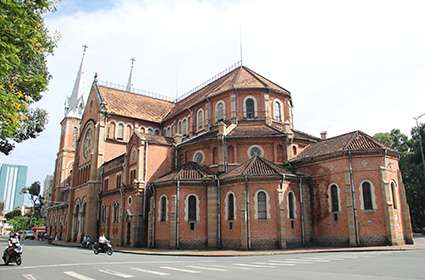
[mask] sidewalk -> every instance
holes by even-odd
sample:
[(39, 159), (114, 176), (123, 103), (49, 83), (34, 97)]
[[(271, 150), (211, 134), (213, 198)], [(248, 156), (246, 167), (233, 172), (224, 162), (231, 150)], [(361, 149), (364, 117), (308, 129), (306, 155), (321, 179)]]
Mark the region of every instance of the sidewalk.
[[(340, 248), (330, 247), (302, 248), (279, 250), (255, 250), (251, 251), (239, 250), (178, 250), (156, 249), (122, 247), (114, 247), (114, 251), (124, 253), (146, 255), (180, 256), (216, 257), (248, 256), (278, 255), (308, 253), (319, 253), (342, 252), (362, 252), (385, 251), (401, 251), (421, 249), (425, 249), (425, 243), (421, 242), (417, 242), (413, 245), (393, 246), (354, 247), (344, 247)], [(57, 246), (80, 247), (80, 243), (76, 243), (61, 241), (53, 241), (52, 244)]]

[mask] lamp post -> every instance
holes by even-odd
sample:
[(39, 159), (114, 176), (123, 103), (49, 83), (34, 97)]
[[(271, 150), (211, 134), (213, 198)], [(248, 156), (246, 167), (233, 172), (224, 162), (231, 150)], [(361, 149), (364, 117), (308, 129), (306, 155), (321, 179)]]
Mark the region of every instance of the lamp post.
[(425, 113), (422, 114), (414, 118), (416, 122), (416, 125), (419, 130), (419, 139), (420, 149), (422, 161), (422, 163), (424, 171), (424, 176), (425, 174), (425, 159), (424, 152), (422, 144), (422, 137), (420, 129), (418, 120), (422, 117), (425, 116)]

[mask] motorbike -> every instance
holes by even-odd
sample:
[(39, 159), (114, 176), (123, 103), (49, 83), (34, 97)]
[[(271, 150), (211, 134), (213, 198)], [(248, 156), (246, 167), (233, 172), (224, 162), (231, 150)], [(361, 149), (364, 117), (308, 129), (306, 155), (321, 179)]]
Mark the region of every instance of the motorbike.
[(94, 254), (105, 253), (109, 256), (111, 256), (113, 253), (112, 245), (111, 245), (110, 241), (106, 241), (108, 242), (102, 243), (95, 242), (93, 246), (93, 250)]
[(14, 262), (19, 266), (22, 262), (22, 258), (23, 248), (19, 242), (20, 241), (16, 238), (9, 240), (8, 248), (5, 249), (2, 257), (5, 264), (6, 265), (7, 265), (12, 262)]
[(84, 248), (92, 248), (92, 244), (93, 244), (92, 238), (88, 235), (85, 235), (83, 238), (82, 242), (81, 240), (81, 247)]

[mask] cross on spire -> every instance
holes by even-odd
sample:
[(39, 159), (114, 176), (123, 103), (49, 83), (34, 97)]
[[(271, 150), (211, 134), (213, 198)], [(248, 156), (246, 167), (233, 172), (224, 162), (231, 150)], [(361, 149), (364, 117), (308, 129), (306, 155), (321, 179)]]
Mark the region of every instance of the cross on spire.
[(132, 74), (134, 66), (134, 63), (136, 59), (133, 57), (129, 60), (131, 61), (131, 65), (130, 72), (127, 85), (126, 88), (127, 91), (131, 91), (132, 85)]

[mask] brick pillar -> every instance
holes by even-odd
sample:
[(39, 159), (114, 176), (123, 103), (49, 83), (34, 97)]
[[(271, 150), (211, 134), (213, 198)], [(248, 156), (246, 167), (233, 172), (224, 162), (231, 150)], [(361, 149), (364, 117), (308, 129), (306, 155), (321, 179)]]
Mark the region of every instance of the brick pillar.
[(156, 229), (154, 229), (155, 224), (154, 223), (155, 211), (154, 206), (155, 200), (154, 202), (154, 197), (153, 195), (150, 199), (150, 203), (148, 213), (148, 229), (147, 240), (147, 244), (149, 248), (155, 248), (155, 238), (154, 233)]
[(241, 199), (240, 215), (241, 221), (241, 239), (240, 237), (241, 243), (241, 249), (246, 249), (246, 251), (249, 247), (248, 242), (247, 221), (248, 223), (248, 214), (247, 212), (248, 210), (246, 206), (247, 204), (246, 197), (246, 191), (244, 191), (242, 196)]
[(217, 223), (218, 219), (217, 214), (217, 205), (218, 201), (217, 192), (217, 186), (213, 185), (209, 185), (211, 186), (207, 186), (207, 222), (208, 244), (208, 248), (218, 248)]
[(169, 239), (169, 247), (172, 249), (176, 249), (176, 232), (177, 228), (176, 215), (176, 195), (172, 195), (170, 201), (170, 212), (169, 217), (170, 221), (170, 225), (169, 230), (170, 228)]
[(412, 231), (412, 227), (410, 213), (409, 204), (408, 206), (405, 189), (400, 171), (399, 170), (397, 171), (398, 175), (398, 180), (399, 196), (400, 200), (401, 216), (403, 227), (403, 234), (404, 240), (406, 244), (414, 244)]
[(302, 188), (303, 194), (303, 202), (304, 232), (304, 238), (305, 244), (309, 244), (311, 242), (312, 238), (312, 217), (311, 212), (312, 214), (311, 207), (311, 202), (310, 185), (306, 184), (303, 184)]
[(231, 119), (232, 123), (237, 123), (237, 117), (236, 100), (236, 94), (232, 93), (231, 96)]
[[(354, 219), (355, 209), (356, 206), (354, 201), (354, 206), (353, 204), (351, 188), (351, 183), (350, 172), (348, 169), (345, 174), (345, 186), (346, 200), (347, 204), (346, 205), (348, 218), (347, 216), (348, 225), (349, 241), (350, 246), (357, 246), (356, 229), (356, 219)], [(355, 191), (354, 194), (355, 196)]]
[(286, 203), (285, 196), (284, 194), (287, 187), (287, 183), (285, 181), (283, 184), (283, 188), (278, 190), (277, 194), (278, 208), (278, 215), (279, 235), (279, 241), (280, 249), (286, 249), (287, 247), (287, 242), (286, 225), (285, 221), (286, 221), (285, 213)]
[(135, 213), (133, 214), (131, 226), (131, 246), (135, 247), (143, 245), (146, 241), (145, 226), (145, 222), (143, 214), (144, 204), (144, 191), (140, 191), (142, 192), (138, 192), (133, 196), (135, 196), (133, 200)]
[[(264, 107), (265, 113), (264, 111), (265, 116), (266, 124), (271, 125), (272, 121), (271, 112), (270, 114), (270, 109), (269, 94), (265, 94), (264, 97)], [(257, 113), (258, 115), (258, 112)]]

